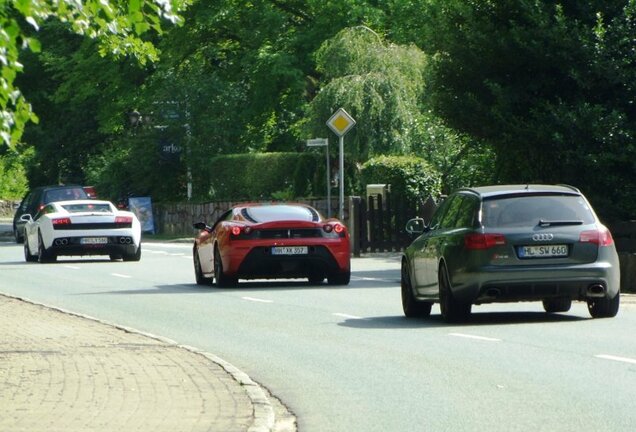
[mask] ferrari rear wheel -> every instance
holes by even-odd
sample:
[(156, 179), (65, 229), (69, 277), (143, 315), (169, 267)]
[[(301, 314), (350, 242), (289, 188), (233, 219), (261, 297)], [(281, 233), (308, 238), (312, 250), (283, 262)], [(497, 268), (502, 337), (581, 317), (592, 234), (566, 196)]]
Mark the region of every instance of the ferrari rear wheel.
[(195, 247), (193, 250), (193, 259), (196, 283), (199, 285), (210, 285), (212, 281), (210, 278), (205, 278), (202, 271), (201, 266), (200, 259), (198, 253), (198, 251)]
[(222, 261), (219, 253), (218, 248), (215, 248), (214, 257), (214, 275), (216, 282), (217, 287), (222, 288), (229, 287), (233, 287), (237, 286), (238, 282), (238, 278), (229, 276), (224, 273)]
[(346, 272), (340, 273), (333, 273), (327, 276), (329, 286), (330, 285), (348, 285), (350, 281), (350, 272), (348, 269)]

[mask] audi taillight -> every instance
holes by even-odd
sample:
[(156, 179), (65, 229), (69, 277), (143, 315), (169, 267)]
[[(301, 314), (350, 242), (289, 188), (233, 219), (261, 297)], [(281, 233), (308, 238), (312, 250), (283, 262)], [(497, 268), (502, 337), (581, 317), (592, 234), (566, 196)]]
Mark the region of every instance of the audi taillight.
[(506, 244), (505, 236), (503, 234), (485, 233), (471, 233), (465, 235), (464, 242), (465, 248), (469, 250), (480, 250), (487, 249), (498, 246)]
[(611, 246), (614, 242), (611, 234), (608, 229), (603, 227), (603, 228), (595, 230), (587, 230), (580, 233), (579, 241), (583, 243), (592, 243), (602, 247), (605, 246)]
[(63, 217), (65, 218), (58, 218), (52, 219), (52, 223), (54, 226), (58, 226), (67, 225), (71, 224), (71, 219), (67, 217)]

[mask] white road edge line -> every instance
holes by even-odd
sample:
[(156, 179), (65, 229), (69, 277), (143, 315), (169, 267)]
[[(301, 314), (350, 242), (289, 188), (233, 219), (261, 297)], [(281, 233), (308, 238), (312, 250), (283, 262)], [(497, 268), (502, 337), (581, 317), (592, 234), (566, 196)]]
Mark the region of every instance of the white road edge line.
[(123, 278), (132, 278), (132, 276), (121, 274), (115, 273), (111, 273), (112, 276)]
[(68, 265), (64, 265), (64, 269), (65, 268), (71, 269), (78, 270), (81, 268), (77, 266)]
[(496, 342), (500, 342), (501, 340), (502, 339), (472, 335), (460, 333), (449, 333), (449, 336), (459, 337), (478, 340)]
[(364, 318), (357, 316), (341, 313), (334, 313), (331, 315), (335, 316), (350, 319), (364, 319)]
[(632, 364), (636, 364), (636, 359), (623, 357), (615, 356), (611, 355), (599, 354), (600, 355), (595, 355), (596, 358), (615, 361), (623, 362)]
[(271, 300), (262, 299), (250, 297), (242, 297), (242, 299), (249, 301), (264, 303), (273, 303), (273, 301)]

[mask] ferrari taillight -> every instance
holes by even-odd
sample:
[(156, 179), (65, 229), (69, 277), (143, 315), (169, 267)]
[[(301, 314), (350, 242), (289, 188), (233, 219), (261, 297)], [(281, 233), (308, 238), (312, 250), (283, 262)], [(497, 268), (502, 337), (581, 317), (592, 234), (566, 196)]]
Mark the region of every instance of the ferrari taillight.
[(237, 236), (239, 236), (241, 232), (241, 228), (238, 226), (233, 226), (231, 229), (231, 231), (232, 235)]

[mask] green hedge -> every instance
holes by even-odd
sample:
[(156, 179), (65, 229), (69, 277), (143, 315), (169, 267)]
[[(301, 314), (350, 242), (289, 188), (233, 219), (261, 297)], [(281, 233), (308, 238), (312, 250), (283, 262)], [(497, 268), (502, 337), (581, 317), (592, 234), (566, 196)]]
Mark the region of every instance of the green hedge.
[(324, 175), (324, 162), (319, 154), (307, 153), (279, 153), (238, 154), (219, 156), (209, 161), (207, 171), (208, 175), (207, 179), (197, 179), (200, 188), (195, 197), (200, 200), (245, 200), (268, 199), (290, 199), (320, 195), (324, 195), (322, 184), (326, 181)]
[[(413, 203), (421, 202), (431, 196), (436, 199), (441, 193), (441, 174), (424, 159), (414, 156), (380, 156), (369, 160), (361, 166), (361, 174), (363, 186), (370, 184), (389, 184), (392, 196), (403, 196)], [(361, 193), (365, 193), (364, 189)]]

